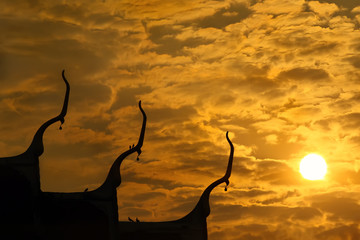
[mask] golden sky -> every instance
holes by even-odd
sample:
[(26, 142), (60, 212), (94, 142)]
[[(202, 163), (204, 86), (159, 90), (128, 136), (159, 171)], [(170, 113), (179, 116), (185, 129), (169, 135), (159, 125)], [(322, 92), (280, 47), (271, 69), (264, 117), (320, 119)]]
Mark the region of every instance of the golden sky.
[[(195, 205), (205, 187), (225, 173), (229, 150), (224, 134), (228, 131), (235, 146), (235, 157), (229, 190), (225, 193), (223, 186), (216, 188), (211, 196), (211, 213), (208, 219), (209, 240), (238, 240), (360, 240), (360, 150), (360, 30), (360, 3), (355, 0), (246, 0), (234, 1), (158, 0), (139, 1), (129, 0), (58, 1), (52, 0), (1, 0), (0, 6), (0, 149), (3, 156), (15, 155), (24, 151), (30, 143), (34, 133), (42, 123), (60, 112), (65, 89), (60, 72), (64, 69), (71, 86), (69, 109), (62, 132), (58, 130), (59, 124), (49, 128), (44, 137), (45, 151), (40, 160), (42, 190), (47, 191), (82, 191), (86, 188), (93, 189), (102, 183), (110, 166), (119, 154), (137, 141), (142, 119), (136, 103), (141, 99), (148, 118), (143, 151), (138, 163), (135, 155), (125, 160), (121, 168), (123, 182), (118, 190), (119, 220), (138, 217), (142, 221), (160, 221), (177, 219), (188, 213)], [(302, 178), (298, 171), (299, 161), (310, 152), (321, 154), (328, 162), (328, 173), (323, 181), (309, 181)]]

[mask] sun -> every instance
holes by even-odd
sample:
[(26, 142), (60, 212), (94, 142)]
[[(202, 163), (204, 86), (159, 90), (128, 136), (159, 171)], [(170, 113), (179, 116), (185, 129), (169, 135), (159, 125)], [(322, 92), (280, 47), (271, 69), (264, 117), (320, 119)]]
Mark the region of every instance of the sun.
[(300, 172), (305, 179), (312, 180), (319, 180), (324, 179), (325, 176), (327, 172), (327, 166), (326, 162), (323, 157), (317, 154), (311, 153), (313, 154), (309, 154), (302, 159), (300, 163)]

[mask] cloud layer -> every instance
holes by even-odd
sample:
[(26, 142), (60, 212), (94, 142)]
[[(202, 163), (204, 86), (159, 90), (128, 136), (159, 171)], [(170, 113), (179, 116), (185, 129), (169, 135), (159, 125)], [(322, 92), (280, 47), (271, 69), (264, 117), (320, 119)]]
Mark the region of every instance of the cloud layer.
[[(59, 76), (63, 68), (72, 87), (68, 114), (62, 131), (58, 131), (56, 126), (49, 129), (45, 136), (45, 154), (40, 158), (42, 189), (49, 191), (78, 191), (95, 188), (101, 184), (117, 155), (136, 142), (141, 122), (141, 116), (137, 108), (137, 101), (141, 99), (149, 120), (142, 154), (139, 162), (135, 161), (136, 155), (127, 159), (122, 166), (123, 183), (118, 190), (120, 220), (136, 217), (143, 221), (162, 221), (182, 217), (194, 207), (201, 193), (207, 185), (224, 174), (229, 151), (225, 136), (227, 130), (235, 146), (235, 161), (229, 191), (225, 192), (220, 187), (214, 191), (211, 197), (212, 212), (209, 218), (209, 239), (274, 239), (285, 240), (359, 239), (360, 193), (359, 117), (360, 41), (360, 5), (352, 0), (311, 0), (161, 1), (56, 1), (17, 0), (0, 2), (0, 42), (0, 70), (2, 74), (0, 81), (0, 148), (3, 156), (13, 155), (25, 150), (40, 123), (60, 112), (64, 88)], [(298, 172), (299, 161), (309, 152), (317, 152), (327, 160), (329, 172), (325, 180), (320, 182), (310, 182), (303, 179)]]

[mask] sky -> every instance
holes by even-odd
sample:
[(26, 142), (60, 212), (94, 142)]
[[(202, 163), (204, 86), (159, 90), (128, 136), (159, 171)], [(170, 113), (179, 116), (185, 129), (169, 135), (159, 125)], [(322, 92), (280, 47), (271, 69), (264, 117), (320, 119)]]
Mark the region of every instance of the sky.
[[(128, 157), (121, 166), (122, 183), (118, 190), (119, 220), (126, 221), (128, 217), (142, 221), (159, 221), (174, 220), (184, 216), (195, 206), (202, 192), (210, 183), (224, 175), (229, 154), (229, 146), (224, 135), (228, 131), (235, 148), (234, 166), (227, 193), (222, 185), (216, 188), (211, 195), (211, 213), (208, 219), (209, 240), (351, 240), (360, 239), (360, 131), (360, 30), (360, 2), (353, 0), (250, 0), (228, 1), (171, 0), (85, 0), (1, 0), (0, 5), (0, 145), (1, 157), (16, 155), (27, 149), (36, 130), (42, 123), (60, 112), (65, 91), (61, 75), (63, 68), (71, 87), (69, 107), (63, 130), (59, 130), (59, 123), (49, 128), (44, 136), (45, 152), (39, 159), (42, 191), (59, 192), (70, 192), (96, 189), (104, 180), (109, 168), (118, 155), (137, 142), (142, 120), (137, 104), (140, 99), (148, 118), (141, 160), (136, 162), (136, 155)], [(318, 153), (327, 160), (328, 172), (324, 180), (310, 181), (303, 178), (299, 172), (299, 161), (308, 153)]]

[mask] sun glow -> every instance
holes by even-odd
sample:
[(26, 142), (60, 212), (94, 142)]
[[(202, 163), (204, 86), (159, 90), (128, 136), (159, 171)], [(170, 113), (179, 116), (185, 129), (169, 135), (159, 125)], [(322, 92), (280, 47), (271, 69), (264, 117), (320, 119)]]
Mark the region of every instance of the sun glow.
[(303, 158), (300, 163), (300, 172), (305, 179), (312, 180), (319, 180), (324, 179), (325, 176), (327, 171), (327, 166), (326, 162), (323, 157), (317, 154), (309, 154)]

